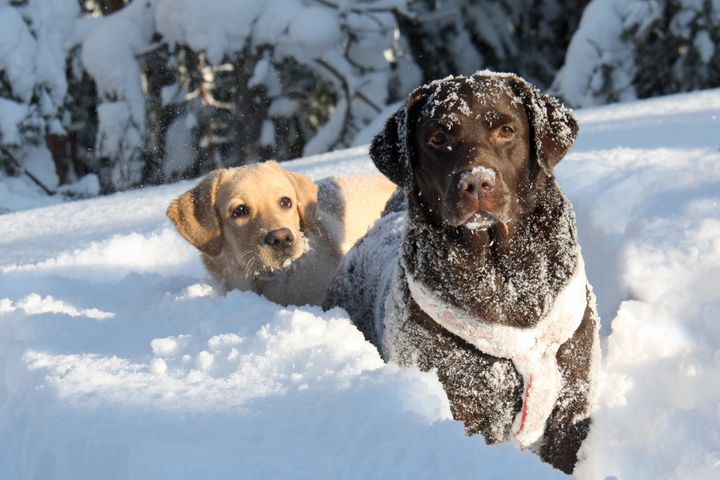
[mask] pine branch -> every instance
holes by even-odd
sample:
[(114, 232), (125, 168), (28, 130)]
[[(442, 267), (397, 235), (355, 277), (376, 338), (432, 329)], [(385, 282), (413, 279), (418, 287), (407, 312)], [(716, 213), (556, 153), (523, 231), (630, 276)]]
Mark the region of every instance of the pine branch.
[[(316, 59), (316, 63), (324, 68), (339, 80), (346, 94), (349, 103), (351, 100), (350, 89), (346, 78), (335, 68), (326, 61), (322, 59)], [(382, 112), (382, 108), (380, 107), (373, 101), (363, 93), (359, 91), (354, 91), (354, 95), (363, 101), (378, 113)]]
[(3, 146), (0, 146), (0, 151), (9, 159), (13, 166), (23, 173), (40, 188), (48, 195), (54, 195), (57, 193), (49, 188), (33, 174), (23, 167), (20, 163), (12, 154), (8, 149)]

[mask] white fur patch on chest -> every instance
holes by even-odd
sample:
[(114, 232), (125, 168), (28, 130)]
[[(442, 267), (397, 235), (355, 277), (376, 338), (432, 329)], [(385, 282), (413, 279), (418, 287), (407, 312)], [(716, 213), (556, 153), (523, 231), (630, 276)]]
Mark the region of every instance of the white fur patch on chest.
[(525, 448), (537, 441), (543, 434), (546, 422), (552, 412), (562, 387), (562, 378), (556, 358), (560, 346), (570, 339), (581, 323), (587, 304), (587, 283), (582, 257), (578, 253), (578, 263), (573, 275), (557, 296), (550, 311), (533, 328), (523, 328), (491, 323), (447, 303), (435, 292), (406, 271), (406, 277), (411, 296), (420, 308), (442, 327), (473, 345), (482, 352), (496, 357), (510, 359), (524, 379), (523, 405), (513, 424), (513, 434), (521, 447)]

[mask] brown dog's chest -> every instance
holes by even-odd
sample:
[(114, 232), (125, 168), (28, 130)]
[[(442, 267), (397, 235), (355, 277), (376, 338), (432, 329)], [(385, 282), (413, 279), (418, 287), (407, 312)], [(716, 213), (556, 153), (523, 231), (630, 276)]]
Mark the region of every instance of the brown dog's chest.
[(401, 317), (386, 324), (392, 350), (390, 357), (402, 365), (415, 365), (424, 370), (436, 369), (448, 395), (455, 418), (464, 421), (468, 434), (482, 432), (490, 442), (509, 438), (515, 418), (523, 404), (523, 379), (510, 358), (499, 358), (480, 350), (463, 338), (448, 331), (419, 307), (409, 290), (407, 278), (411, 277), (424, 285), (454, 312), (476, 318), (489, 325), (496, 324), (531, 331), (554, 307), (559, 294), (567, 285), (579, 261), (574, 229), (574, 217), (563, 195), (553, 188), (546, 205), (533, 216), (516, 223), (511, 238), (501, 238), (498, 232), (485, 232), (472, 243), (463, 238), (465, 232), (429, 225), (420, 221), (411, 212), (403, 242), (398, 291), (399, 304), (408, 306), (390, 313), (390, 317)]

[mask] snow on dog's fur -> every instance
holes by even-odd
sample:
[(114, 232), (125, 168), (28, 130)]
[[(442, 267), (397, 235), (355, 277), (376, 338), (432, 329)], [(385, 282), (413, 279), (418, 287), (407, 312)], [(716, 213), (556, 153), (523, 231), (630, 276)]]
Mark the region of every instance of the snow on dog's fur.
[(271, 300), (286, 305), (322, 304), (326, 289), (342, 257), (358, 238), (362, 236), (380, 215), (386, 200), (396, 187), (379, 175), (348, 175), (326, 178), (316, 183), (306, 176), (285, 170), (276, 162), (269, 161), (257, 165), (216, 170), (207, 175), (196, 187), (181, 195), (170, 204), (167, 213), (180, 234), (201, 251), (204, 264), (221, 288), (247, 290), (262, 294)]
[(407, 211), (397, 207), (382, 219), (347, 255), (330, 287), (327, 305), (341, 305), (387, 360), (436, 370), (449, 398), (454, 417), (464, 422), (468, 434), (482, 433), (489, 442), (511, 439), (538, 452), (545, 461), (568, 473), (573, 471), (579, 448), (588, 431), (593, 394), (593, 373), (598, 357), (598, 323), (592, 291), (586, 281), (571, 207), (551, 173), (574, 142), (578, 127), (570, 111), (515, 75), (479, 72), (471, 77), (449, 77), (417, 89), (374, 139), (370, 154), (378, 169), (405, 191)]

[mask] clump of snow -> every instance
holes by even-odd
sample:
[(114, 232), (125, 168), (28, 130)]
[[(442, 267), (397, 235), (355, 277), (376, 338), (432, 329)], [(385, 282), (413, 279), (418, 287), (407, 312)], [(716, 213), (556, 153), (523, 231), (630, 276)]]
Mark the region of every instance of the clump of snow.
[(0, 33), (0, 70), (7, 76), (13, 95), (25, 103), (30, 103), (32, 95), (42, 89), (46, 96), (43, 115), (52, 115), (62, 105), (67, 88), (65, 73), (65, 61), (71, 35), (79, 12), (78, 3), (71, 0), (34, 0), (19, 6), (0, 4), (0, 25), (4, 25)]
[(3, 26), (0, 42), (0, 67), (7, 77), (14, 90), (14, 94), (26, 101), (30, 99), (34, 85), (32, 73), (34, 69), (33, 61), (37, 46), (35, 41), (19, 10), (9, 5), (0, 5), (0, 22)]
[(478, 175), (484, 175), (488, 176), (491, 180), (495, 180), (495, 171), (492, 169), (487, 167), (479, 166), (475, 166), (470, 172), (471, 174)]
[[(18, 127), (29, 115), (29, 106), (23, 103), (18, 102), (0, 97), (0, 141), (4, 144), (21, 144), (21, 139)], [(0, 22), (3, 20), (0, 17)]]
[(0, 299), (0, 313), (7, 313), (15, 311), (21, 311), (29, 316), (50, 313), (64, 314), (73, 317), (85, 317), (100, 320), (106, 319), (114, 317), (113, 313), (100, 310), (96, 308), (84, 309), (79, 309), (49, 295), (45, 297), (33, 293), (15, 302), (9, 299)]
[(709, 63), (713, 57), (715, 53), (716, 48), (714, 43), (708, 31), (706, 30), (701, 30), (696, 36), (694, 42), (696, 48), (703, 63)]
[(218, 293), (213, 286), (205, 283), (199, 283), (188, 286), (180, 295), (176, 297), (179, 300), (184, 300), (186, 299), (191, 300), (195, 298), (210, 296), (218, 296)]
[(347, 319), (323, 318), (309, 312), (278, 310), (273, 321), (252, 333), (238, 325), (237, 333), (214, 334), (210, 332), (155, 339), (150, 343), (154, 357), (145, 362), (133, 362), (119, 357), (94, 354), (50, 354), (30, 350), (23, 357), (30, 371), (42, 370), (46, 382), (56, 390), (59, 398), (72, 404), (108, 405), (166, 409), (201, 410), (233, 409), (244, 406), (254, 399), (281, 395), (289, 389), (316, 388), (329, 378), (342, 385), (363, 372), (379, 368), (383, 365), (377, 354)]
[(83, 198), (94, 197), (100, 194), (100, 183), (97, 175), (92, 173), (83, 176), (78, 181), (60, 186), (57, 191), (61, 194), (76, 198)]

